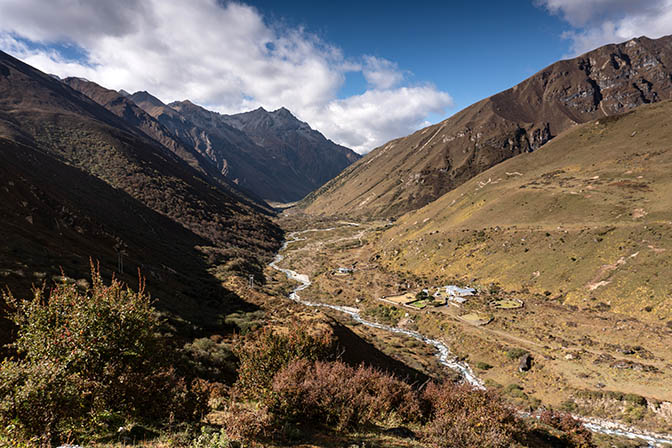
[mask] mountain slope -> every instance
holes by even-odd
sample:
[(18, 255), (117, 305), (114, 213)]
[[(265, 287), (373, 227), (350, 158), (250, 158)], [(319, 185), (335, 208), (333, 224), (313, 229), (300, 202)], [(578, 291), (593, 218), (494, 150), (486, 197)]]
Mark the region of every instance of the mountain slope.
[(226, 190), (214, 184), (168, 149), (82, 94), (4, 53), (0, 53), (0, 145), (3, 153), (3, 188), (7, 196), (2, 209), (16, 211), (0, 215), (5, 241), (12, 241), (11, 248), (4, 244), (1, 256), (7, 284), (13, 288), (24, 288), (36, 279), (27, 270), (58, 274), (60, 265), (67, 269), (75, 259), (76, 273), (69, 270), (65, 274), (86, 276), (88, 256), (99, 258), (108, 271), (117, 264), (117, 252), (125, 252), (125, 272), (134, 272), (138, 266), (150, 277), (150, 287), (166, 287), (171, 293), (161, 297), (160, 304), (169, 309), (178, 309), (192, 315), (202, 313), (207, 302), (222, 303), (217, 281), (207, 270), (214, 264), (261, 266), (280, 244), (281, 231), (263, 214), (264, 210), (233, 190)]
[(409, 136), (392, 141), (374, 150), (303, 201), (302, 205), (308, 213), (317, 214), (347, 213), (355, 215), (398, 215), (425, 205), (492, 166), (518, 154), (535, 150), (563, 131), (577, 124), (631, 110), (639, 105), (672, 98), (672, 35), (655, 40), (643, 37), (616, 45), (607, 45), (573, 59), (557, 62), (510, 89), (478, 102), (442, 122), (419, 131)]
[(266, 149), (273, 157), (286, 159), (294, 171), (301, 176), (305, 186), (303, 195), (317, 188), (340, 173), (347, 166), (361, 158), (358, 154), (348, 148), (338, 145), (327, 139), (319, 132), (314, 130), (306, 123), (299, 120), (285, 108), (270, 112), (260, 108), (253, 111), (232, 115), (223, 115), (222, 118), (232, 126), (242, 131), (252, 139), (257, 145)]
[(504, 290), (543, 294), (582, 308), (598, 306), (660, 324), (672, 319), (672, 303), (669, 292), (672, 264), (669, 255), (672, 250), (672, 180), (669, 175), (672, 164), (672, 100), (652, 105), (646, 105), (626, 114), (604, 118), (578, 126), (558, 136), (538, 151), (519, 155), (484, 172), (423, 208), (405, 215), (383, 235), (380, 245), (385, 263), (393, 269), (487, 285), (491, 283), (501, 284)]
[(181, 140), (207, 158), (230, 180), (268, 200), (280, 202), (290, 202), (298, 200), (337, 174), (359, 156), (350, 150), (327, 140), (318, 132), (298, 120), (285, 110), (270, 112), (259, 110), (244, 114), (228, 116), (207, 110), (188, 101), (176, 102), (166, 105), (146, 92), (137, 92), (129, 98), (155, 118)]
[(201, 154), (191, 146), (182, 142), (179, 137), (173, 134), (157, 120), (134, 103), (128, 94), (124, 95), (113, 90), (107, 89), (93, 82), (79, 78), (67, 78), (62, 81), (74, 89), (82, 93), (124, 120), (129, 124), (143, 132), (173, 152), (211, 181), (216, 183), (229, 192), (240, 196), (245, 195), (249, 197), (250, 202), (255, 202), (257, 206), (270, 210), (261, 198), (247, 191), (243, 192), (238, 187), (234, 187), (231, 183), (214, 165), (211, 160)]

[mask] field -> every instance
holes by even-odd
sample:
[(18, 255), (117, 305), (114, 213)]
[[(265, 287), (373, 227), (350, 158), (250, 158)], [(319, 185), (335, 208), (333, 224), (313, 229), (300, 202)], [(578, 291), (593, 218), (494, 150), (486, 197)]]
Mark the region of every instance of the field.
[[(485, 365), (490, 367), (477, 371), (488, 387), (497, 389), (512, 402), (523, 409), (532, 409), (541, 405), (585, 415), (614, 419), (622, 422), (660, 431), (672, 429), (672, 417), (667, 412), (672, 395), (668, 385), (672, 379), (672, 348), (668, 343), (671, 331), (603, 308), (596, 303), (581, 311), (556, 297), (531, 292), (509, 291), (498, 285), (468, 281), (480, 291), (460, 308), (449, 306), (416, 309), (380, 301), (380, 297), (401, 303), (415, 296), (402, 290), (416, 291), (436, 284), (455, 283), (458, 279), (448, 276), (430, 275), (390, 269), (375, 257), (386, 228), (384, 223), (374, 221), (327, 232), (308, 232), (306, 240), (289, 245), (283, 266), (308, 274), (313, 285), (300, 293), (305, 300), (357, 307), (365, 318), (417, 331), (446, 342), (456, 356), (474, 366)], [(439, 365), (431, 348), (417, 341), (355, 324), (340, 312), (324, 311), (388, 355), (432, 376), (454, 376), (453, 372)], [(356, 270), (348, 279), (334, 279), (328, 266), (368, 263), (366, 272)], [(531, 353), (533, 360), (531, 371), (523, 373), (517, 372), (520, 353)], [(519, 304), (512, 296), (524, 300), (525, 306), (517, 309), (500, 309), (490, 306), (493, 302), (511, 306)], [(343, 242), (362, 239), (363, 247), (341, 249)], [(272, 279), (267, 287), (286, 281), (276, 272), (266, 272)], [(473, 325), (464, 315), (472, 315), (479, 324), (493, 317), (489, 325)], [(626, 401), (625, 397), (640, 397), (642, 401)]]
[(517, 309), (523, 307), (523, 302), (518, 299), (501, 299), (499, 300), (495, 300), (490, 302), (490, 306), (496, 309)]

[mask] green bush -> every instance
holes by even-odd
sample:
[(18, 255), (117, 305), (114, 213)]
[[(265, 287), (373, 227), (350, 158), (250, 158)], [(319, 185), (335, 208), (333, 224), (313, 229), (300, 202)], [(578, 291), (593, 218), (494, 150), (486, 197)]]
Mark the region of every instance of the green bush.
[(489, 364), (485, 362), (477, 362), (476, 365), (477, 368), (481, 370), (488, 370), (492, 368), (492, 365)]
[(528, 351), (520, 348), (512, 348), (506, 352), (507, 357), (512, 360), (518, 359), (528, 353)]
[(249, 398), (264, 398), (270, 393), (274, 375), (293, 360), (303, 359), (311, 361), (328, 359), (333, 355), (334, 347), (334, 341), (329, 333), (311, 334), (297, 326), (292, 326), (285, 332), (275, 331), (267, 327), (250, 334), (238, 342), (233, 349), (239, 360), (238, 379), (236, 383), (236, 391)]
[(190, 448), (229, 448), (231, 445), (229, 438), (223, 430), (218, 431), (205, 426), (201, 428), (201, 434), (195, 439), (193, 441)]
[(205, 396), (169, 367), (172, 355), (158, 335), (159, 321), (141, 282), (139, 291), (135, 292), (113, 279), (109, 287), (104, 284), (98, 270), (92, 267), (92, 286), (82, 293), (75, 284), (60, 283), (46, 295), (44, 289), (36, 289), (32, 300), (17, 300), (10, 293), (3, 296), (13, 310), (10, 317), (17, 326), (17, 338), (13, 346), (20, 358), (4, 361), (0, 367), (0, 426), (17, 438), (39, 440), (42, 444), (60, 440), (64, 434), (109, 430), (109, 422), (130, 421), (166, 422), (170, 420), (187, 420), (199, 417), (205, 408)]

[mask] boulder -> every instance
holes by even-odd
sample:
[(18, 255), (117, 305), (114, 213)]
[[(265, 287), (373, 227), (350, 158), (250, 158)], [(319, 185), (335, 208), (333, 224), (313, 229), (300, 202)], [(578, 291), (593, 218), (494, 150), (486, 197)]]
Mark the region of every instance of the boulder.
[(520, 362), (518, 368), (519, 372), (525, 372), (530, 370), (532, 362), (532, 358), (530, 354), (528, 353), (527, 353), (520, 358)]

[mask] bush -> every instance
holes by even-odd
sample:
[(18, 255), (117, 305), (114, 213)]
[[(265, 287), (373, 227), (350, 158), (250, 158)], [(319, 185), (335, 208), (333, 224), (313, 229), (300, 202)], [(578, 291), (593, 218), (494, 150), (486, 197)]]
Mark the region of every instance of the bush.
[(334, 342), (330, 334), (325, 332), (317, 335), (310, 334), (299, 326), (291, 326), (286, 333), (265, 328), (250, 334), (239, 342), (234, 348), (234, 352), (240, 361), (236, 385), (236, 391), (245, 397), (258, 399), (265, 398), (270, 392), (275, 374), (292, 361), (299, 359), (303, 359), (311, 361), (328, 359), (333, 355), (334, 347)]
[(198, 377), (220, 382), (225, 382), (231, 385), (235, 380), (237, 365), (237, 360), (229, 344), (227, 344), (216, 338), (199, 338), (185, 344), (182, 349), (185, 359), (184, 361), (189, 367)]
[(192, 441), (190, 448), (228, 448), (231, 446), (229, 438), (223, 430), (217, 431), (211, 428), (205, 426), (201, 428), (201, 434), (197, 438)]
[(272, 435), (274, 426), (272, 416), (266, 407), (250, 405), (246, 406), (240, 403), (231, 402), (226, 409), (222, 418), (223, 427), (222, 431), (229, 440), (233, 440), (247, 442), (254, 441), (260, 438), (266, 438)]
[(481, 446), (486, 447), (509, 447), (514, 443), (514, 439), (523, 425), (515, 416), (514, 412), (501, 401), (498, 397), (491, 392), (473, 389), (469, 386), (446, 383), (439, 385), (430, 383), (424, 391), (423, 396), (429, 407), (430, 420), (423, 430), (422, 440), (431, 447), (442, 448), (456, 448)]
[(517, 348), (513, 348), (509, 350), (508, 350), (506, 354), (509, 359), (514, 360), (519, 358), (528, 353), (528, 351), (523, 349)]
[(36, 289), (32, 300), (22, 301), (6, 294), (4, 298), (14, 308), (11, 317), (18, 329), (16, 341), (13, 345), (21, 360), (6, 360), (0, 367), (0, 425), (4, 428), (11, 427), (16, 437), (25, 439), (38, 438), (43, 444), (58, 439), (65, 433), (103, 429), (109, 421), (130, 420), (160, 422), (198, 418), (206, 408), (205, 399), (198, 389), (176, 374), (169, 364), (171, 356), (158, 336), (159, 321), (144, 290), (142, 281), (137, 294), (114, 279), (109, 286), (104, 285), (98, 270), (92, 267), (92, 286), (82, 293), (74, 284), (60, 283), (47, 295), (43, 289)]
[(312, 422), (334, 426), (339, 429), (352, 429), (361, 425), (394, 421), (398, 424), (408, 422), (421, 420), (422, 416), (419, 399), (411, 386), (375, 369), (363, 366), (352, 368), (339, 361), (329, 362), (310, 362), (306, 360), (297, 360), (290, 363), (274, 377), (272, 392), (268, 399), (269, 407), (274, 414), (290, 421), (299, 422)]
[(592, 435), (589, 430), (584, 427), (580, 422), (567, 413), (562, 413), (551, 411), (545, 411), (538, 416), (540, 422), (562, 432), (561, 440), (568, 446), (578, 448), (591, 448), (595, 446), (592, 441)]

